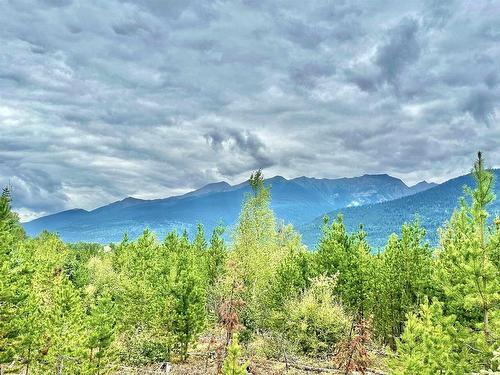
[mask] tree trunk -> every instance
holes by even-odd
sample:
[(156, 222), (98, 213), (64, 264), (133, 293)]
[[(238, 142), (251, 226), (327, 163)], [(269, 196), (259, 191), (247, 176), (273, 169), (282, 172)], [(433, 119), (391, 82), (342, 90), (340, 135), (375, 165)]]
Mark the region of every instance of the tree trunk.
[(61, 357), (58, 358), (57, 371), (57, 375), (62, 375), (63, 365), (63, 358)]
[(489, 310), (485, 305), (483, 315), (483, 329), (486, 341), (487, 342), (489, 342), (489, 335), (490, 337), (489, 330)]

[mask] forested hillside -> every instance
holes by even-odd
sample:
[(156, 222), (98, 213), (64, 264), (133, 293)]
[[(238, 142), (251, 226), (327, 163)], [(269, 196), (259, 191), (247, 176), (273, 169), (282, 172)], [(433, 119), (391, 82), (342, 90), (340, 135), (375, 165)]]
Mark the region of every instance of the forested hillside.
[(500, 218), (489, 216), (494, 201), (493, 174), (485, 169), (480, 154), (473, 169), (474, 182), (464, 195), (471, 198), (456, 208), (440, 231), (440, 246), (432, 247), (425, 240), (425, 220), (403, 223), (400, 235), (389, 235), (382, 252), (373, 252), (368, 243), (365, 228), (347, 231), (341, 215), (324, 221), (321, 239), (314, 251), (309, 251), (291, 225), (280, 224), (270, 207), (271, 190), (266, 187), (260, 170), (250, 177), (250, 191), (246, 196), (228, 243), (223, 238), (224, 227), (216, 227), (207, 240), (201, 224), (192, 240), (184, 233), (171, 232), (163, 238), (147, 230), (136, 241), (124, 237), (120, 243), (110, 247), (87, 243), (66, 244), (57, 235), (45, 232), (34, 238), (27, 236), (11, 208), (9, 191), (5, 189), (0, 199), (0, 365), (4, 373), (41, 374), (102, 374), (123, 373), (125, 368), (144, 368), (160, 364), (178, 374), (308, 373), (337, 369), (343, 373), (442, 374), (498, 374), (500, 357)]
[[(447, 181), (434, 188), (412, 195), (389, 201), (356, 207), (346, 207), (326, 214), (331, 217), (336, 217), (339, 213), (343, 213), (344, 223), (349, 231), (356, 230), (360, 224), (364, 225), (368, 241), (373, 248), (382, 248), (391, 233), (400, 233), (403, 224), (418, 218), (422, 227), (426, 229), (427, 237), (432, 245), (437, 245), (439, 239), (438, 230), (449, 218), (459, 203), (459, 199), (463, 194), (464, 186), (471, 186), (475, 183), (473, 176), (469, 174)], [(310, 223), (297, 227), (303, 236), (303, 241), (313, 248), (320, 238), (320, 230), (323, 224), (322, 215)], [(494, 200), (489, 207), (493, 215), (500, 212), (500, 200)], [(494, 193), (500, 197), (500, 183), (492, 187)], [(500, 170), (491, 170), (496, 180), (500, 179)]]
[[(157, 235), (162, 237), (172, 230), (187, 230), (190, 236), (195, 236), (198, 223), (203, 223), (206, 230), (211, 232), (218, 224), (233, 226), (237, 222), (242, 200), (251, 190), (247, 182), (233, 186), (222, 182), (209, 185), (184, 195), (155, 200), (145, 200), (128, 198), (88, 212), (84, 210), (71, 210), (48, 216), (23, 224), (27, 233), (33, 236), (45, 230), (59, 233), (62, 239), (71, 242), (85, 241), (102, 243), (119, 242), (125, 232), (134, 239), (141, 235), (145, 227), (155, 231)], [(290, 180), (277, 176), (266, 181), (266, 186), (272, 187), (273, 199), (271, 206), (279, 218), (294, 225), (305, 224), (326, 212), (351, 205), (358, 205), (381, 202), (397, 198), (430, 188), (434, 185), (423, 182), (412, 187), (408, 187), (399, 179), (385, 175), (365, 175), (360, 177), (335, 179), (318, 179), (302, 177)]]

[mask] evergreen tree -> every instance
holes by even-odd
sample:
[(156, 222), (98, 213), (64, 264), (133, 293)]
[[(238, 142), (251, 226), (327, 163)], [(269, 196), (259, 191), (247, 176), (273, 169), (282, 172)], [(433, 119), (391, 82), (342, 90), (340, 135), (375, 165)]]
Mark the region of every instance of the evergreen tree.
[(48, 372), (53, 371), (62, 373), (62, 368), (66, 372), (78, 374), (86, 367), (85, 358), (85, 343), (84, 320), (84, 312), (79, 295), (64, 274), (59, 274), (54, 276), (50, 286), (50, 293), (48, 302), (45, 306), (44, 310), (46, 325), (44, 335), (45, 341), (43, 350), (47, 352), (44, 358), (44, 363), (40, 365), (43, 370)]
[(281, 313), (286, 302), (294, 298), (307, 289), (313, 276), (313, 271), (312, 267), (311, 254), (304, 248), (300, 242), (300, 237), (295, 234), (295, 238), (288, 243), (287, 249), (288, 253), (283, 258), (278, 266), (268, 294), (268, 303), (275, 312)]
[(196, 267), (195, 253), (191, 248), (185, 235), (179, 243), (177, 254), (177, 258), (171, 272), (170, 287), (170, 293), (168, 303), (170, 309), (171, 319), (171, 332), (174, 336), (175, 340), (175, 348), (183, 362), (187, 359), (188, 346), (196, 340), (198, 335), (204, 327), (206, 322), (206, 312), (205, 308), (206, 296), (206, 291), (200, 269)]
[(370, 253), (370, 249), (366, 240), (366, 234), (361, 226), (359, 230), (356, 234), (349, 235), (346, 231), (343, 223), (343, 219), (340, 214), (335, 221), (329, 226), (327, 217), (325, 217), (325, 224), (323, 230), (323, 235), (318, 246), (317, 252), (315, 256), (316, 260), (318, 274), (324, 274), (332, 276), (338, 273), (338, 277), (337, 290), (344, 304), (356, 315), (358, 319), (362, 319), (369, 308), (369, 301), (371, 288), (370, 279), (373, 275), (372, 257)]
[[(264, 179), (260, 170), (250, 176), (250, 183), (253, 194), (246, 197), (240, 214), (239, 221), (234, 232), (232, 246), (230, 254), (230, 261), (234, 263), (233, 275), (228, 275), (226, 280), (240, 279), (244, 292), (243, 299), (245, 304), (242, 314), (242, 321), (247, 330), (245, 334), (252, 332), (258, 325), (262, 325), (267, 315), (266, 309), (260, 302), (266, 300), (266, 295), (279, 263), (286, 253), (286, 249), (280, 247), (277, 239), (278, 235), (276, 221), (270, 206), (270, 197), (269, 188), (264, 186)], [(231, 289), (231, 283), (226, 281), (226, 288)]]
[(210, 245), (208, 249), (207, 260), (207, 271), (208, 285), (213, 286), (222, 274), (224, 270), (224, 267), (227, 256), (227, 251), (225, 243), (223, 237), (224, 229), (225, 228), (219, 225), (214, 230), (211, 237), (210, 241)]
[(23, 259), (20, 253), (20, 248), (24, 239), (24, 232), (19, 224), (17, 216), (11, 210), (11, 198), (9, 189), (5, 188), (0, 197), (0, 365), (12, 361), (19, 353), (22, 349), (23, 318), (22, 318), (24, 309), (29, 295), (29, 284), (30, 270), (28, 265)]
[(433, 300), (432, 305), (425, 301), (421, 306), (420, 314), (409, 313), (405, 329), (400, 339), (397, 340), (397, 353), (389, 362), (393, 374), (409, 375), (418, 374), (426, 375), (443, 374), (460, 374), (471, 373), (471, 365), (468, 350), (463, 343), (464, 333), (453, 315), (443, 316), (443, 304), (437, 300)]
[(230, 346), (228, 348), (227, 355), (224, 361), (222, 369), (222, 375), (247, 375), (247, 371), (248, 363), (241, 363), (241, 349), (238, 342), (238, 335), (234, 334), (232, 338)]
[(436, 282), (441, 288), (446, 300), (447, 310), (457, 315), (460, 320), (474, 330), (479, 325), (483, 332), (485, 341), (491, 344), (498, 339), (500, 331), (491, 332), (492, 326), (496, 331), (499, 325), (498, 321), (499, 317), (498, 310), (500, 303), (500, 276), (499, 251), (500, 236), (498, 225), (488, 226), (487, 221), (488, 216), (487, 207), (494, 198), (493, 189), (493, 176), (491, 172), (485, 169), (482, 155), (478, 152), (478, 158), (475, 163), (472, 173), (476, 182), (475, 190), (465, 189), (471, 200), (471, 205), (467, 204), (466, 200), (462, 199), (460, 209), (454, 213), (450, 221), (441, 232), (441, 246), (438, 256), (440, 267), (437, 275)]
[(374, 323), (377, 334), (394, 347), (394, 341), (403, 331), (406, 315), (420, 304), (424, 296), (432, 294), (432, 250), (428, 244), (424, 243), (425, 231), (418, 222), (403, 225), (401, 239), (394, 234), (390, 237), (384, 252), (378, 261), (377, 276), (373, 292), (374, 310)]
[(116, 308), (111, 296), (108, 292), (104, 292), (103, 294), (99, 295), (91, 306), (87, 321), (88, 340), (87, 345), (90, 351), (89, 357), (91, 364), (91, 369), (95, 371), (97, 375), (103, 373), (103, 369), (110, 361), (110, 348), (113, 342), (116, 330)]

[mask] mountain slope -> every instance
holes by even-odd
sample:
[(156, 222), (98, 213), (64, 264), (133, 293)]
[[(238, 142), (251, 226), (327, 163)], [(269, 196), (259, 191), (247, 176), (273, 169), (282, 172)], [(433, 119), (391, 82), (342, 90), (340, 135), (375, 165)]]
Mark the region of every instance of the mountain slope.
[[(357, 207), (349, 207), (327, 213), (330, 218), (335, 218), (338, 213), (342, 212), (346, 228), (350, 231), (355, 231), (362, 222), (368, 236), (368, 240), (373, 247), (383, 247), (391, 233), (399, 233), (403, 223), (411, 221), (418, 215), (422, 226), (426, 228), (428, 238), (432, 244), (436, 244), (438, 240), (437, 229), (449, 219), (455, 208), (459, 207), (459, 199), (463, 195), (463, 187), (467, 185), (473, 187), (474, 183), (471, 174), (452, 179), (444, 183), (416, 194), (385, 202)], [(323, 219), (321, 215), (310, 223), (297, 228), (302, 234), (305, 243), (312, 247), (316, 244), (321, 233)], [(500, 199), (490, 205), (490, 211), (493, 215), (500, 210)], [(496, 195), (500, 198), (500, 184), (496, 183), (495, 188)], [(500, 176), (500, 170), (494, 170), (495, 180), (498, 181)]]
[[(35, 235), (44, 230), (59, 232), (62, 238), (69, 242), (82, 241), (92, 241), (104, 243), (119, 241), (126, 231), (132, 239), (141, 234), (145, 227), (154, 230), (161, 238), (172, 229), (194, 231), (198, 223), (203, 223), (207, 231), (211, 231), (219, 222), (229, 226), (236, 222), (245, 194), (251, 192), (248, 182), (232, 186), (224, 182), (207, 185), (195, 191), (179, 196), (153, 200), (142, 200), (129, 197), (91, 211), (79, 210), (71, 210), (40, 218), (24, 224), (26, 231), (31, 235)], [(406, 186), (401, 180), (387, 175), (365, 175), (360, 177), (335, 179), (318, 179), (303, 177), (288, 180), (278, 175), (266, 181), (266, 185), (271, 185), (272, 206), (278, 218), (296, 225), (307, 223), (323, 213), (343, 207), (381, 202), (412, 194), (415, 188)]]

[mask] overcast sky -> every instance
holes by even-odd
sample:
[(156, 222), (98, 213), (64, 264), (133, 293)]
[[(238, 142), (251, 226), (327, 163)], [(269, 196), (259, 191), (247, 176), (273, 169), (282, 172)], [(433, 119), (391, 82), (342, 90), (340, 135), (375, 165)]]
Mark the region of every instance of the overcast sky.
[(90, 209), (124, 197), (155, 198), (181, 193), (215, 181), (242, 182), (252, 170), (263, 167), (265, 175), (336, 177), (388, 172), (410, 184), (425, 179), (438, 182), (468, 172), (477, 149), (483, 150), (490, 165), (500, 166), (498, 111), (500, 95), (500, 3), (496, 1), (375, 1), (185, 0), (103, 1), (73, 0), (0, 0), (0, 184), (12, 184), (15, 206), (24, 219), (75, 207)]

